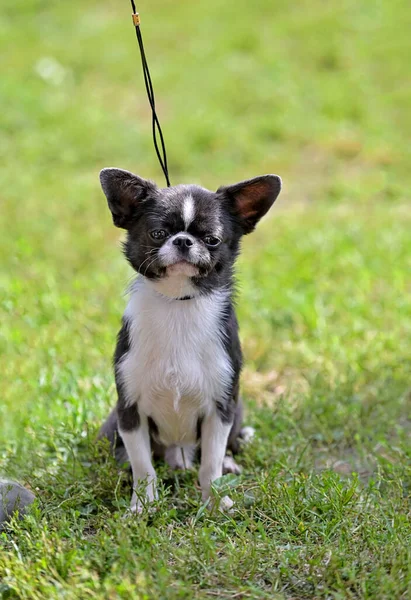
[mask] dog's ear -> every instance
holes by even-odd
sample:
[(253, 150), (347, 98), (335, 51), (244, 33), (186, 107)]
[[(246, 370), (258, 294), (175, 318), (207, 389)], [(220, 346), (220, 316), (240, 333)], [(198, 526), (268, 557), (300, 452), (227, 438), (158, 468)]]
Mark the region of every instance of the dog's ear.
[(281, 191), (281, 178), (276, 175), (268, 174), (244, 181), (238, 183), (230, 186), (220, 187), (216, 193), (223, 195), (228, 203), (230, 209), (240, 220), (244, 235), (252, 232), (258, 222), (269, 210)]
[(115, 168), (105, 168), (100, 173), (100, 180), (103, 191), (107, 198), (109, 208), (112, 214), (114, 224), (118, 227), (128, 229), (133, 221), (138, 216), (141, 203), (147, 198), (149, 194), (155, 192), (158, 188), (153, 182), (143, 179), (128, 171)]

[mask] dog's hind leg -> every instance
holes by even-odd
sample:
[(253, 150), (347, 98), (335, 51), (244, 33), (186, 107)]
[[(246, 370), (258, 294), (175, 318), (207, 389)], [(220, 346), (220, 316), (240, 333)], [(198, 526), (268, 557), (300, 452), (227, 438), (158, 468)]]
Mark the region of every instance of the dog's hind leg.
[(242, 400), (239, 396), (236, 406), (236, 409), (234, 415), (234, 420), (231, 429), (227, 445), (227, 449), (236, 454), (240, 452), (242, 447), (254, 437), (255, 431), (252, 427), (243, 425), (243, 405)]
[[(243, 405), (242, 400), (239, 396), (236, 406), (233, 423), (231, 429), (227, 445), (227, 449), (234, 455), (239, 453), (244, 445), (250, 441), (253, 437), (255, 432), (253, 428), (249, 426), (243, 426)], [(242, 469), (236, 462), (233, 457), (227, 454), (224, 459), (223, 466), (223, 473), (225, 474), (229, 473), (240, 474)]]
[(98, 439), (108, 438), (108, 439), (115, 458), (118, 464), (122, 465), (129, 460), (123, 441), (118, 430), (118, 421), (117, 406), (111, 412), (99, 430)]

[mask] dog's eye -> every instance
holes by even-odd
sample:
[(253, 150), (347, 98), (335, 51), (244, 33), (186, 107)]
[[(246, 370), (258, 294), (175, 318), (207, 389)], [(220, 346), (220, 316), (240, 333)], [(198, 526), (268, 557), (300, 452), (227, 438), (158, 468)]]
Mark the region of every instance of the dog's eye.
[(221, 240), (214, 236), (209, 235), (209, 236), (204, 237), (204, 242), (207, 246), (212, 247), (217, 247), (221, 242)]
[(150, 237), (154, 240), (159, 241), (163, 240), (168, 237), (168, 233), (164, 230), (160, 229), (161, 230), (154, 230), (149, 233)]

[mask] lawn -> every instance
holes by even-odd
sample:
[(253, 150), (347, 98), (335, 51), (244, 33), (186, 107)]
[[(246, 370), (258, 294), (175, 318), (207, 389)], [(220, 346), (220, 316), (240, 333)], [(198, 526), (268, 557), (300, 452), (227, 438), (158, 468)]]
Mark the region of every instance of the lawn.
[(0, 532), (0, 597), (25, 600), (178, 599), (405, 599), (411, 596), (411, 83), (409, 73), (411, 6), (406, 0), (387, 2), (301, 0), (290, 4), (276, 1), (139, 2), (144, 37), (168, 151), (171, 182), (198, 182), (211, 189), (268, 171), (281, 174), (285, 191), (256, 233), (245, 240), (238, 271), (238, 309), (246, 363), (242, 380), (248, 423), (257, 429), (257, 437), (241, 456), (243, 476), (222, 479), (216, 494), (228, 487), (236, 505), (233, 514), (210, 514), (202, 508), (195, 473), (174, 474), (159, 466), (163, 484), (157, 511), (130, 521), (122, 518), (130, 497), (130, 482), (95, 438), (100, 423), (116, 399), (110, 361), (125, 299), (122, 294), (132, 274), (120, 253), (120, 232), (113, 227), (97, 177), (103, 166), (119, 166), (164, 183), (152, 147), (150, 117), (128, 2), (3, 0), (0, 15), (0, 259), (0, 370), (3, 378), (0, 405), (0, 473), (14, 476), (36, 492), (38, 500), (31, 514)]

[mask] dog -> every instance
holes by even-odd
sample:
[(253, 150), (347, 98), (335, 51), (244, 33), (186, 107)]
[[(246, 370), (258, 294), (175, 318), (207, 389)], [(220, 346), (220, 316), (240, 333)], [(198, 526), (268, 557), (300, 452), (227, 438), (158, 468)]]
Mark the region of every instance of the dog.
[[(152, 182), (127, 171), (115, 168), (101, 170), (100, 181), (115, 225), (127, 231), (123, 248), (126, 259), (138, 275), (130, 289), (130, 298), (122, 320), (114, 356), (114, 370), (118, 398), (116, 406), (101, 429), (100, 435), (109, 439), (119, 460), (128, 459), (132, 470), (133, 488), (130, 511), (139, 512), (157, 497), (153, 457), (163, 457), (172, 468), (191, 469), (198, 445), (201, 453), (199, 480), (204, 503), (210, 499), (212, 483), (226, 471), (238, 472), (239, 468), (227, 451), (237, 452), (242, 438), (250, 434), (250, 428), (242, 428), (242, 405), (239, 396), (239, 380), (242, 363), (242, 355), (234, 306), (234, 264), (238, 256), (243, 235), (249, 234), (274, 203), (281, 190), (281, 179), (276, 175), (265, 175), (220, 188), (215, 193), (196, 185), (178, 185), (162, 189)], [(219, 508), (230, 508), (233, 502), (225, 496)]]

